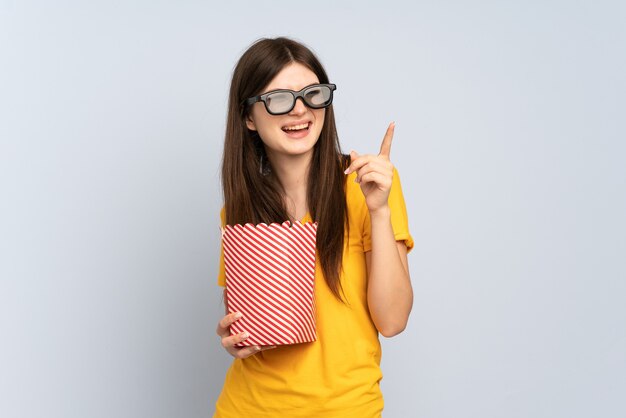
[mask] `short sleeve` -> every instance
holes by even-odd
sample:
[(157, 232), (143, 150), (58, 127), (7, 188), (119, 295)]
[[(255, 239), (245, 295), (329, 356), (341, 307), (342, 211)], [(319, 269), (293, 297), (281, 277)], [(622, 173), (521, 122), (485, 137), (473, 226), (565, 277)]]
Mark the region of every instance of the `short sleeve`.
[[(391, 216), (391, 221), (395, 239), (397, 241), (404, 241), (407, 248), (407, 254), (414, 247), (414, 241), (409, 231), (407, 211), (400, 180), (397, 170), (394, 167), (392, 184), (388, 200)], [(371, 251), (371, 223), (369, 213), (366, 209), (365, 218), (363, 228), (363, 247), (365, 252)]]
[[(218, 285), (224, 287), (226, 286), (226, 281), (225, 266), (224, 257), (223, 242), (224, 241), (220, 240), (220, 250), (219, 267), (218, 280), (217, 278)], [(223, 207), (220, 213), (221, 223), (221, 227), (225, 227), (225, 210)]]

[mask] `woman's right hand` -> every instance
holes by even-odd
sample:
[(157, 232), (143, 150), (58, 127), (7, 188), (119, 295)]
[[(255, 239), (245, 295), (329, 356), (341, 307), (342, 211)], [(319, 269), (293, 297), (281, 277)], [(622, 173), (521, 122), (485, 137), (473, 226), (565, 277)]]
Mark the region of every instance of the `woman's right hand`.
[(261, 351), (276, 348), (276, 346), (258, 346), (236, 347), (235, 345), (247, 339), (249, 335), (245, 331), (239, 334), (231, 335), (230, 330), (230, 325), (240, 319), (243, 315), (237, 311), (222, 317), (217, 326), (216, 332), (221, 338), (221, 343), (228, 353), (234, 357), (241, 359), (246, 358)]

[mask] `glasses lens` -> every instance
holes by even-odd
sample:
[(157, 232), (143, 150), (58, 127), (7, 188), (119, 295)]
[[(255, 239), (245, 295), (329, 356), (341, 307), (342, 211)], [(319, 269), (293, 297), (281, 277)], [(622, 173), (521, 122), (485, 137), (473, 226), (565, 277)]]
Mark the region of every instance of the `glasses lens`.
[(319, 108), (324, 107), (329, 105), (332, 99), (332, 90), (327, 86), (312, 86), (312, 87), (304, 91), (304, 98), (308, 105), (315, 108)]
[(266, 99), (266, 103), (269, 110), (273, 113), (281, 113), (289, 111), (293, 104), (294, 98), (292, 94), (288, 92), (277, 92), (268, 95)]

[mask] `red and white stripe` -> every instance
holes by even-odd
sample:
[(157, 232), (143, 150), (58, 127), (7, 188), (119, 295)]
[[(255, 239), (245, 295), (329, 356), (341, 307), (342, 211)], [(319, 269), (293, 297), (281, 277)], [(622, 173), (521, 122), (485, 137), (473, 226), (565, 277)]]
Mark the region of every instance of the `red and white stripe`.
[(262, 224), (228, 225), (222, 229), (228, 306), (228, 312), (241, 312), (243, 317), (230, 326), (232, 335), (247, 331), (251, 336), (237, 346), (264, 345), (281, 345), (316, 341), (314, 291), (315, 265), (315, 250), (317, 223), (283, 223)]

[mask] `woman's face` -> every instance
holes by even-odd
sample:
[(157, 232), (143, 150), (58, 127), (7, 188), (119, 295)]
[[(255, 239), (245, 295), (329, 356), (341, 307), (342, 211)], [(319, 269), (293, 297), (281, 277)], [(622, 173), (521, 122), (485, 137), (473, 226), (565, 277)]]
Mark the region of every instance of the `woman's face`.
[[(246, 121), (248, 129), (257, 131), (264, 145), (270, 160), (277, 161), (276, 157), (302, 156), (308, 154), (312, 154), (313, 148), (320, 135), (324, 121), (325, 109), (312, 109), (303, 104), (302, 99), (297, 99), (294, 107), (288, 114), (280, 115), (272, 115), (268, 113), (263, 102), (258, 102), (251, 106), (249, 116)], [(319, 83), (318, 77), (310, 69), (299, 63), (291, 63), (282, 69), (260, 94), (277, 89), (287, 89), (298, 91), (309, 85)]]

